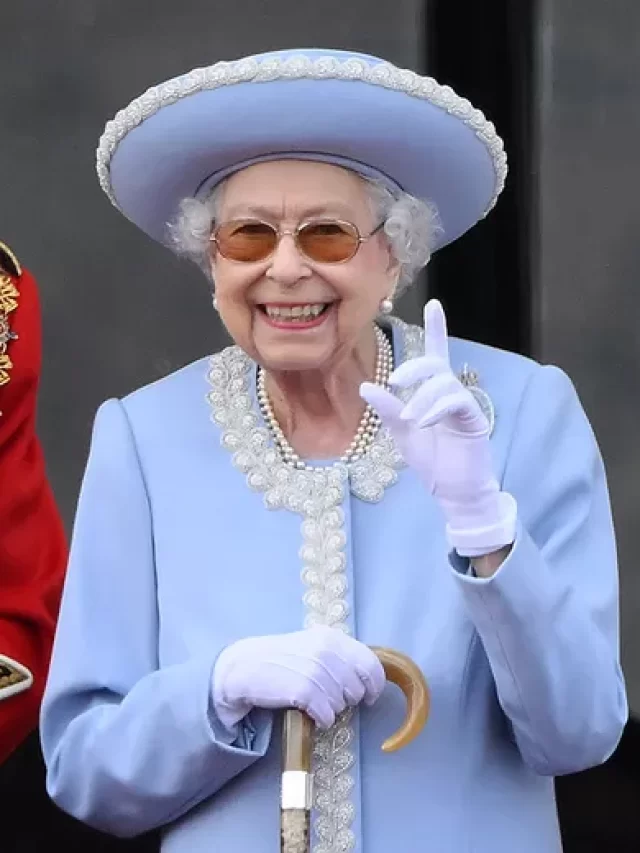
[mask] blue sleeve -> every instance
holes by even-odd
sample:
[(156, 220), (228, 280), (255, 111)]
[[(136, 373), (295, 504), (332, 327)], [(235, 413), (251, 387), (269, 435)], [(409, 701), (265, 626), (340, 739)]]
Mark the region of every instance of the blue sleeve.
[(484, 580), (465, 574), (462, 562), (452, 558), (457, 579), (491, 666), (501, 706), (511, 722), (514, 737), (527, 764), (541, 775), (558, 775), (575, 772), (603, 763), (615, 750), (628, 716), (627, 699), (619, 659), (619, 600), (616, 544), (604, 467), (596, 441), (570, 379), (556, 367), (547, 366), (536, 369), (521, 405), (505, 467), (502, 487), (517, 499), (519, 518), (517, 537), (511, 553), (493, 577)]
[(48, 793), (60, 808), (89, 825), (121, 837), (133, 836), (171, 822), (211, 795), (265, 754), (271, 734), (271, 715), (256, 711), (250, 725), (228, 734), (215, 718), (209, 694), (213, 666), (221, 649), (212, 649), (209, 655), (160, 669), (158, 661), (158, 623), (151, 512), (134, 438), (123, 406), (111, 399), (98, 410), (90, 453), (78, 503), (69, 564), (47, 686), (41, 710), (41, 738), (46, 765)]

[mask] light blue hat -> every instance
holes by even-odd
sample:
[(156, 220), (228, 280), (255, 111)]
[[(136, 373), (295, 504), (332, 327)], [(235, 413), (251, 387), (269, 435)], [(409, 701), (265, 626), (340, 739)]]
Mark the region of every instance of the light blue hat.
[(435, 204), (442, 229), (435, 248), (440, 248), (462, 235), (491, 210), (504, 186), (507, 168), (502, 140), (485, 116), (447, 86), (369, 55), (332, 50), (303, 49), (271, 52), (198, 69), (149, 89), (107, 123), (96, 154), (100, 185), (120, 212), (156, 241), (169, 244), (168, 223), (174, 220), (182, 198), (206, 196), (223, 178), (249, 164), (271, 159), (313, 159), (342, 165)]

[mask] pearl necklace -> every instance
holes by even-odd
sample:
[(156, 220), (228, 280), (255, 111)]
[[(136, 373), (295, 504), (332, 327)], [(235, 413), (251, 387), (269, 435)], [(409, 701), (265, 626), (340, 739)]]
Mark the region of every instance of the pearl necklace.
[[(314, 470), (314, 466), (306, 464), (294, 450), (283, 433), (273, 411), (266, 389), (266, 377), (263, 369), (257, 368), (257, 397), (262, 416), (283, 459), (286, 464), (297, 469)], [(353, 440), (340, 459), (341, 463), (348, 464), (359, 459), (368, 451), (376, 436), (380, 426), (380, 418), (369, 403), (366, 407)], [(377, 350), (376, 365), (374, 383), (387, 388), (393, 367), (393, 349), (383, 331), (377, 326), (375, 327)]]

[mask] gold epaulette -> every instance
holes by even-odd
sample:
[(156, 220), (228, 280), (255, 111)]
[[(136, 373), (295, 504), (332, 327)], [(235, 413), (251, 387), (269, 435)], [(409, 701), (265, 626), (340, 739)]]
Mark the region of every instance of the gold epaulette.
[(19, 293), (16, 283), (22, 272), (20, 264), (14, 253), (4, 244), (0, 241), (0, 387), (10, 381), (10, 372), (13, 367), (8, 351), (10, 342), (18, 337), (12, 332), (10, 324), (10, 315), (18, 308)]

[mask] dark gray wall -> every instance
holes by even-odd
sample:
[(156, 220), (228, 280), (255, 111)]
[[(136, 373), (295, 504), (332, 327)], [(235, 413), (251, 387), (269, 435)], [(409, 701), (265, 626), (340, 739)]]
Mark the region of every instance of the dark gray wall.
[[(324, 0), (320, 3), (283, 0), (268, 4), (261, 0), (154, 2), (147, 0), (21, 0), (3, 7), (0, 61), (0, 239), (8, 242), (39, 280), (43, 301), (45, 362), (40, 407), (41, 432), (52, 481), (67, 523), (71, 522), (95, 409), (106, 397), (123, 394), (217, 348), (223, 339), (202, 275), (141, 235), (111, 207), (94, 178), (94, 153), (106, 120), (149, 86), (196, 66), (279, 47), (308, 46), (347, 48), (377, 53), (395, 62), (415, 67), (420, 52), (421, 6), (417, 0)], [(403, 306), (406, 313), (416, 313), (410, 296)]]
[(538, 32), (540, 147), (539, 168), (540, 242), (536, 275), (539, 302), (536, 308), (538, 355), (565, 368), (574, 379), (599, 439), (608, 469), (618, 535), (621, 569), (623, 657), (634, 714), (640, 714), (640, 572), (638, 568), (638, 532), (640, 528), (640, 443), (637, 436), (640, 419), (640, 393), (637, 380), (640, 363), (640, 295), (638, 284), (640, 269), (640, 4), (634, 0), (541, 0)]

